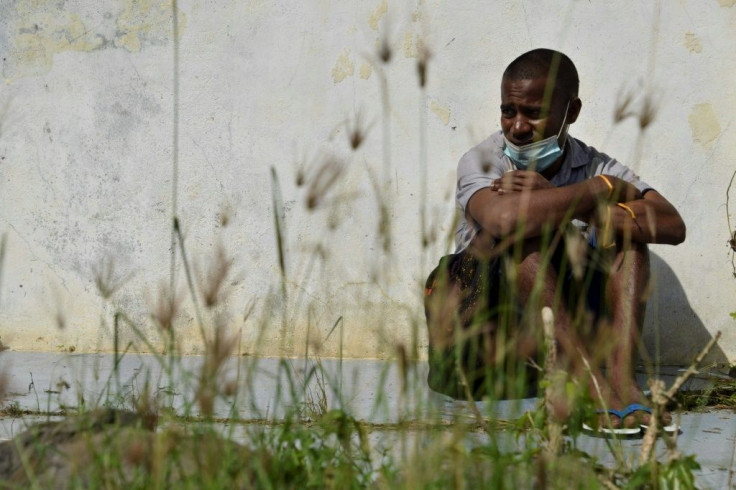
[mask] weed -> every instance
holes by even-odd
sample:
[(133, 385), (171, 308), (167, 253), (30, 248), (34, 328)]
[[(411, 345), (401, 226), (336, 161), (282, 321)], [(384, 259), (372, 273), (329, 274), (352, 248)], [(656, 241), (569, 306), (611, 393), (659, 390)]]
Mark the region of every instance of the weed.
[(19, 402), (15, 401), (10, 403), (3, 407), (1, 411), (4, 416), (8, 416), (14, 418), (18, 418), (24, 416), (24, 411), (20, 406)]

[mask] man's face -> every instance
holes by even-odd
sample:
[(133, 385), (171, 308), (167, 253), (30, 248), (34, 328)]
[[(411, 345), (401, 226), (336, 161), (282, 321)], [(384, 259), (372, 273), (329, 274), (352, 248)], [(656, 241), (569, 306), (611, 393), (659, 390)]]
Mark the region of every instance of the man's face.
[[(501, 125), (504, 136), (514, 144), (521, 146), (553, 136), (558, 134), (563, 122), (568, 101), (558, 95), (552, 96), (550, 101), (545, 104), (544, 98), (547, 78), (540, 77), (531, 79), (519, 80), (511, 80), (503, 78), (501, 88)], [(573, 122), (574, 118), (568, 116), (567, 123)], [(564, 145), (564, 137), (560, 144)]]

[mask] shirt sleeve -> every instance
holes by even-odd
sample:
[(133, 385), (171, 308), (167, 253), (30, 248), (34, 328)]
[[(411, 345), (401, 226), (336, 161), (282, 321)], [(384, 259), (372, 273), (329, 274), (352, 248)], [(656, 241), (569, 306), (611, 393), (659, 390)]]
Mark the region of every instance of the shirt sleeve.
[(651, 186), (639, 178), (634, 171), (614, 158), (611, 159), (600, 166), (600, 171), (595, 175), (602, 174), (613, 175), (613, 176), (630, 183), (640, 191), (643, 195), (647, 191), (652, 189)]
[(456, 201), (458, 223), (455, 240), (456, 244), (456, 252), (464, 249), (474, 237), (477, 231), (465, 218), (467, 207), (470, 199), (478, 191), (489, 186), (493, 180), (500, 178), (505, 172), (513, 168), (510, 162), (503, 156), (500, 132), (493, 135), (480, 144), (470, 150), (459, 160), (457, 171), (457, 178)]
[(632, 170), (615, 159), (609, 158), (600, 165), (599, 165), (595, 175), (604, 174), (611, 175), (634, 185), (642, 194), (649, 190), (653, 189), (650, 185), (640, 179), (638, 175)]
[(572, 183), (577, 182), (582, 178), (592, 178), (598, 175), (605, 174), (613, 176), (630, 183), (643, 193), (649, 190), (653, 189), (649, 184), (641, 180), (637, 174), (631, 169), (617, 160), (574, 138), (568, 139), (572, 153), (572, 166), (576, 169), (584, 169), (584, 177), (576, 172), (572, 174), (571, 182), (566, 182), (565, 185)]
[(511, 164), (505, 160), (501, 147), (497, 144), (495, 135), (472, 149), (463, 156), (458, 164), (456, 200), (459, 210), (465, 213), (470, 198), (479, 190), (489, 186), (493, 180), (500, 178), (506, 171), (512, 169)]

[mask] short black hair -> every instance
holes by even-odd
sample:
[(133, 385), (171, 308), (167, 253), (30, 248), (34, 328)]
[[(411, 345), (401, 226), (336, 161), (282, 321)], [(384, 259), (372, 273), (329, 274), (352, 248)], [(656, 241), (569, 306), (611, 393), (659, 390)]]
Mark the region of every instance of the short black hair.
[(543, 48), (539, 48), (522, 54), (509, 64), (503, 74), (503, 79), (514, 80), (525, 80), (535, 78), (544, 77), (552, 80), (554, 84), (553, 88), (554, 92), (568, 99), (578, 96), (579, 84), (578, 74), (575, 66), (568, 56), (558, 51)]

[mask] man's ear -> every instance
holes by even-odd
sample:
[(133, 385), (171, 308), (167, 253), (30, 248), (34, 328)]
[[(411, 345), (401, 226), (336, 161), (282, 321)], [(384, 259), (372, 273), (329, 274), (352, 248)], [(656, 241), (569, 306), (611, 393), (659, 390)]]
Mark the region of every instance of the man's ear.
[(573, 124), (577, 119), (579, 114), (582, 107), (582, 103), (580, 97), (576, 97), (571, 100), (568, 108), (567, 117), (567, 124)]

